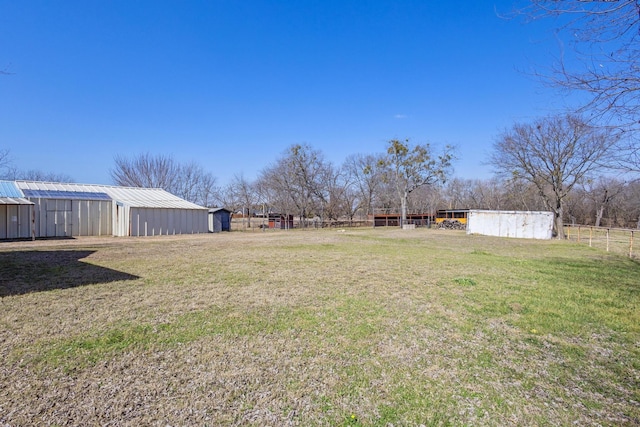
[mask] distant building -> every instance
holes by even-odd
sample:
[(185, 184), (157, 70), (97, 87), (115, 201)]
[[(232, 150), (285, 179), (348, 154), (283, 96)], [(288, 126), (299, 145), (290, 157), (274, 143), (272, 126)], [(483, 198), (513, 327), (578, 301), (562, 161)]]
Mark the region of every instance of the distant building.
[[(399, 227), (401, 222), (401, 214), (397, 213), (391, 214), (379, 214), (369, 215), (369, 219), (373, 221), (374, 227)], [(419, 227), (423, 226), (427, 227), (430, 226), (434, 219), (434, 215), (432, 214), (420, 213), (422, 214), (407, 214), (406, 219), (406, 224), (412, 224)]]
[(294, 229), (294, 218), (292, 214), (287, 215), (278, 213), (269, 213), (265, 215), (258, 213), (256, 216), (258, 222), (262, 221), (267, 220), (267, 224), (263, 224), (261, 223), (260, 227), (266, 227), (270, 229)]
[(443, 210), (437, 210), (436, 215), (435, 221), (438, 225), (444, 222), (449, 221), (457, 221), (462, 224), (466, 226), (470, 209), (447, 209)]

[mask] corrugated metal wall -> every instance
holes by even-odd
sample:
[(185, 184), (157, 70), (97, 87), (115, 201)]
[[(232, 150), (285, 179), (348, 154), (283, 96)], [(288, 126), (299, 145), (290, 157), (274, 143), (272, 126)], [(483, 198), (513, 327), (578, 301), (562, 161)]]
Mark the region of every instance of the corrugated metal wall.
[(507, 211), (489, 211), (471, 210), (469, 213), (467, 228), (467, 234), (479, 234), (493, 236), (520, 238), (549, 239), (552, 237), (553, 220), (553, 213), (549, 212)]
[(84, 236), (112, 236), (112, 202), (103, 200), (72, 200), (37, 198), (29, 198), (35, 204), (34, 208), (36, 213), (35, 230), (36, 237), (61, 237)]
[(208, 211), (204, 209), (200, 210), (194, 209), (174, 209), (152, 208), (128, 207), (128, 214), (129, 224), (129, 231), (131, 236), (147, 236), (166, 235), (183, 234), (208, 233)]
[(14, 239), (31, 238), (31, 218), (33, 205), (0, 205), (0, 239)]

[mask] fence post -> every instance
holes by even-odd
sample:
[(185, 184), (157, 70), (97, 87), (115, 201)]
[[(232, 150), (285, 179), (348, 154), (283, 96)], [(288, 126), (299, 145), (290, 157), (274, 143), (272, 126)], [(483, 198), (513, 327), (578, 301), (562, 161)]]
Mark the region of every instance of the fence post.
[(593, 227), (590, 227), (589, 240), (589, 247), (592, 247), (592, 239)]
[(580, 231), (581, 233), (581, 228), (582, 227), (578, 226), (578, 235), (577, 239), (578, 243), (580, 242), (580, 238), (581, 236)]
[(606, 233), (606, 251), (609, 252), (609, 228), (607, 228)]
[(629, 257), (632, 258), (633, 256), (633, 243), (634, 231), (632, 230), (630, 235), (629, 252)]

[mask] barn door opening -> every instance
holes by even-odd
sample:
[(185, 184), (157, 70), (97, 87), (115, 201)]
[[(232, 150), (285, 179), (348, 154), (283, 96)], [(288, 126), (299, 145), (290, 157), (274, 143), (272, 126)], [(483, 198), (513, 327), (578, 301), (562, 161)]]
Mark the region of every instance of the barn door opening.
[(46, 237), (71, 237), (72, 225), (72, 200), (53, 200), (49, 200), (48, 199), (46, 213), (47, 228)]

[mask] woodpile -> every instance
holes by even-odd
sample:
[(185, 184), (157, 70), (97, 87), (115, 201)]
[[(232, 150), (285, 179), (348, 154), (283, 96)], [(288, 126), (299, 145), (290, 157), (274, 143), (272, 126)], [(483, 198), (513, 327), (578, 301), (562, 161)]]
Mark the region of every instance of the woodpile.
[(460, 230), (466, 230), (466, 225), (457, 220), (449, 219), (444, 219), (439, 225), (438, 229)]

